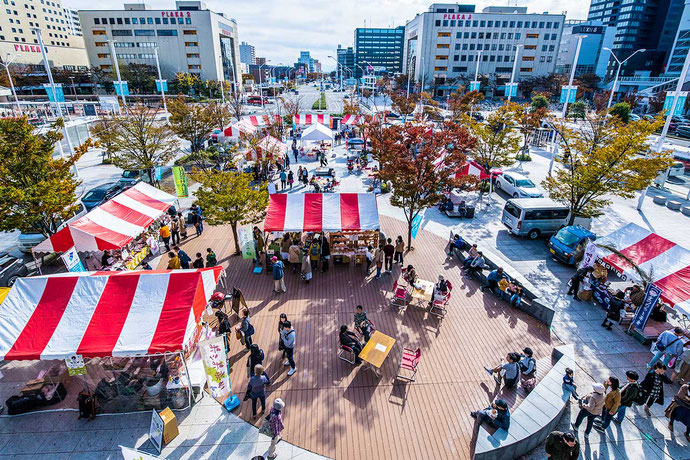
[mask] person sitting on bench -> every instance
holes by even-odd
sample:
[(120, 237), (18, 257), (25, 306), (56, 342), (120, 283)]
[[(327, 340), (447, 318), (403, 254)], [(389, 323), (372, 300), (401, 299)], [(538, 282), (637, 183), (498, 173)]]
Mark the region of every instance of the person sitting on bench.
[(464, 245), (462, 238), (457, 234), (456, 233), (451, 241), (450, 240), (449, 246), (449, 250), (447, 254), (450, 258), (453, 254), (455, 249), (460, 250), (462, 250)]
[(458, 206), (458, 211), (459, 215), (461, 218), (465, 218), (467, 213), (466, 201), (464, 200), (462, 200)]

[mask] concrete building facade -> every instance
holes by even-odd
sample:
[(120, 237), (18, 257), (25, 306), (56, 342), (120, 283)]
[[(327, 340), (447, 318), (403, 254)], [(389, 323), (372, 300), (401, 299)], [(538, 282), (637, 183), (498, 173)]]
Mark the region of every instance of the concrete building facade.
[(599, 21), (570, 20), (565, 23), (560, 44), (555, 71), (557, 73), (569, 75), (571, 71), (579, 36), (583, 36), (582, 43), (576, 69), (576, 75), (593, 73), (605, 81), (610, 53), (602, 48), (612, 49), (616, 28), (612, 26), (606, 26)]
[(554, 72), (565, 18), (563, 14), (541, 14), (527, 13), (526, 7), (488, 7), (478, 14), (474, 5), (444, 4), (432, 4), (427, 12), (419, 14), (406, 24), (403, 61), (405, 74), (410, 69), (416, 82), (424, 80), (425, 89), (432, 85), (436, 90), (435, 97), (447, 96), (452, 88), (440, 88), (437, 83), (458, 78), (473, 79), (477, 63), (480, 75), (497, 74), (499, 88), (510, 79), (517, 47), (519, 47), (515, 81), (528, 77), (542, 76)]
[(363, 69), (368, 73), (384, 73), (391, 74), (398, 73), (403, 71), (403, 56), (404, 36), (405, 26), (400, 26), (396, 28), (356, 28), (354, 34), (354, 50), (357, 67), (355, 69), (355, 75), (358, 79), (363, 73)]
[(64, 7), (63, 11), (71, 34), (75, 36), (83, 36), (83, 33), (79, 19), (78, 11), (70, 8)]
[(54, 67), (70, 69), (84, 69), (88, 67), (89, 63), (83, 39), (70, 27), (70, 16), (62, 6), (60, 1), (36, 0), (6, 0), (2, 6), (2, 15), (0, 15), (0, 55), (4, 59), (6, 55), (20, 55), (12, 61), (19, 64), (35, 65), (39, 66), (43, 63), (41, 50), (38, 44), (38, 38), (35, 34), (35, 28), (40, 28), (41, 36), (50, 65)]
[(240, 62), (248, 65), (252, 65), (256, 63), (255, 47), (243, 41), (239, 46)]
[(241, 77), (238, 30), (236, 21), (207, 9), (205, 3), (198, 1), (177, 1), (175, 10), (152, 10), (147, 4), (124, 4), (124, 10), (81, 10), (79, 14), (87, 50), (92, 65), (108, 71), (113, 70), (113, 59), (109, 42), (114, 41), (117, 58), (120, 62), (156, 65), (154, 48), (158, 49), (162, 78), (171, 80), (178, 71), (197, 74), (203, 80), (223, 80), (239, 85)]

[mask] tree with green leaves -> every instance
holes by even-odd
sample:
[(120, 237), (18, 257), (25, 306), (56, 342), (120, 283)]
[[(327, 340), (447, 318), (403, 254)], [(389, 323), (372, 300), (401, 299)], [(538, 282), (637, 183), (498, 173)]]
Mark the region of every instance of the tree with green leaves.
[(623, 123), (627, 123), (630, 121), (631, 107), (629, 103), (625, 102), (621, 102), (614, 105), (610, 108), (609, 113), (612, 116), (617, 116)]
[(78, 207), (76, 203), (76, 190), (80, 182), (74, 176), (71, 170), (79, 159), (93, 144), (90, 138), (83, 144), (77, 147), (73, 155), (64, 159), (55, 157), (55, 146), (62, 138), (60, 131), (61, 123), (54, 125), (46, 132), (39, 135), (34, 132), (34, 127), (23, 118), (6, 118), (0, 120), (0, 215), (0, 231), (17, 230), (32, 233), (40, 233), (47, 237), (55, 233), (63, 222), (73, 216)]
[(213, 117), (208, 105), (187, 102), (185, 98), (179, 97), (168, 104), (168, 110), (170, 114), (169, 122), (173, 132), (181, 138), (190, 142), (192, 152), (196, 152), (202, 149), (204, 141), (209, 138), (216, 126), (216, 121)]
[(110, 162), (114, 153), (117, 153), (115, 139), (117, 136), (114, 125), (111, 118), (107, 117), (101, 117), (99, 120), (93, 123), (90, 129), (93, 136), (97, 139), (102, 150), (102, 155), (104, 162)]
[(530, 105), (530, 110), (534, 112), (539, 110), (544, 109), (548, 110), (549, 104), (549, 100), (545, 94), (536, 94), (532, 99)]
[(192, 178), (199, 183), (200, 187), (195, 194), (198, 204), (202, 207), (206, 221), (212, 225), (231, 224), (235, 245), (235, 254), (239, 254), (241, 249), (237, 232), (238, 225), (253, 224), (261, 222), (265, 216), (268, 203), (268, 194), (265, 184), (258, 188), (252, 186), (253, 174), (214, 170), (202, 171), (194, 169), (192, 173)]
[(174, 94), (190, 95), (197, 91), (202, 82), (198, 75), (193, 73), (177, 72), (174, 76), (171, 85), (171, 92)]
[(123, 80), (128, 82), (128, 87), (133, 94), (153, 94), (156, 90), (156, 86), (155, 81), (157, 77), (157, 69), (153, 66), (147, 64), (127, 63), (120, 63), (120, 73)]
[(152, 109), (140, 104), (135, 105), (129, 105), (124, 109), (122, 114), (112, 116), (108, 122), (113, 129), (106, 134), (113, 137), (108, 138), (107, 142), (111, 143), (113, 148), (112, 163), (125, 170), (144, 170), (148, 172), (151, 184), (153, 181), (153, 171), (155, 167), (167, 164), (179, 152), (179, 142), (169, 125), (156, 120), (157, 108)]
[(633, 121), (626, 124), (617, 117), (606, 117), (606, 111), (602, 110), (587, 117), (584, 125), (576, 128), (560, 123), (555, 126), (561, 137), (561, 154), (556, 160), (564, 167), (555, 169), (542, 183), (552, 199), (570, 206), (571, 214), (569, 225), (573, 224), (576, 215), (594, 217), (602, 214), (602, 209), (611, 203), (611, 196), (630, 198), (635, 197), (635, 192), (649, 186), (659, 172), (667, 169), (674, 162), (668, 152), (657, 153), (650, 150), (647, 141), (650, 136), (663, 125), (663, 119)]
[(568, 110), (568, 117), (572, 118), (575, 120), (580, 119), (585, 120), (586, 116), (586, 109), (587, 107), (584, 101), (579, 100), (569, 105)]
[(472, 152), (473, 159), (483, 166), (488, 174), (491, 169), (506, 167), (515, 163), (515, 157), (520, 148), (520, 135), (515, 128), (518, 123), (518, 116), (514, 105), (506, 104), (490, 114), (484, 124), (469, 118), (465, 119), (472, 134), (477, 140)]

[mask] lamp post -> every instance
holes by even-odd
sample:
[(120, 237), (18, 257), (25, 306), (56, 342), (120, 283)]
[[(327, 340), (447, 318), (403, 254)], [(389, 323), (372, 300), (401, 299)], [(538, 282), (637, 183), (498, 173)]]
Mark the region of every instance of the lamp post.
[(511, 74), (511, 77), (509, 86), (508, 97), (507, 101), (509, 102), (511, 101), (512, 93), (512, 87), (513, 89), (515, 75), (518, 61), (519, 50), (522, 45), (523, 44), (517, 44), (519, 45), (515, 45), (515, 54), (513, 66)]
[(327, 56), (332, 59), (336, 62), (336, 79), (338, 79), (338, 74), (340, 77), (340, 89), (342, 92), (342, 74), (341, 65), (336, 58), (331, 55)]
[(224, 71), (224, 69), (223, 58), (221, 54), (219, 57), (220, 63), (221, 79), (219, 79), (219, 85), (220, 87), (222, 104), (225, 104), (224, 89), (225, 76)]
[(164, 85), (163, 84), (164, 82), (162, 78), (157, 47), (154, 47), (154, 53), (155, 57), (158, 76), (160, 88), (166, 121), (170, 122), (169, 121), (169, 115), (167, 110), (167, 106), (166, 102)]
[(480, 62), (481, 58), (482, 51), (480, 50), (481, 51), (477, 51), (477, 62), (475, 72), (475, 82), (478, 81), (479, 69)]
[(122, 81), (118, 62), (114, 45), (115, 40), (108, 40), (111, 52), (111, 57), (116, 71), (116, 75), (118, 79), (118, 84), (120, 88), (120, 93), (123, 105), (123, 107), (126, 107), (126, 101), (124, 88), (122, 84)]
[(18, 53), (10, 58), (10, 53), (7, 53), (5, 60), (2, 64), (5, 68), (10, 85), (12, 94), (13, 94), (19, 115), (20, 117), (22, 114), (21, 108), (20, 106), (17, 95), (9, 69), (9, 65), (18, 57), (22, 55)]
[(615, 76), (610, 96), (607, 105), (607, 109), (611, 107), (612, 102), (616, 89), (618, 83), (619, 75), (621, 69), (623, 65), (637, 53), (644, 53), (647, 49), (639, 49), (634, 52), (624, 60), (620, 61), (611, 49), (607, 47), (602, 48), (609, 51), (611, 55), (617, 63), (618, 65)]
[(260, 96), (262, 110), (264, 107), (263, 93), (262, 82), (262, 73), (261, 69), (271, 60), (266, 60), (266, 62), (265, 63), (260, 65), (259, 68), (259, 78), (260, 80), (259, 82)]
[[(676, 109), (682, 88), (687, 76), (690, 65), (690, 53), (687, 53), (681, 73), (681, 74), (678, 80), (670, 109), (665, 116), (665, 123), (657, 143), (654, 148), (656, 152), (661, 152), (663, 145)], [(647, 186), (643, 192), (642, 191), (636, 208), (639, 210), (641, 209), (648, 190)], [(666, 176), (668, 174), (668, 170), (665, 173)]]
[(410, 88), (411, 76), (411, 72), (412, 62), (415, 61), (416, 63), (416, 55), (415, 55), (410, 58), (410, 59), (408, 63), (407, 74), (407, 89), (406, 94), (409, 99)]
[[(363, 86), (359, 81), (357, 82), (360, 89), (360, 98), (363, 99)], [(362, 79), (363, 79), (366, 72), (365, 72), (364, 68), (363, 68), (357, 64), (354, 64), (362, 70)], [(408, 84), (409, 87), (409, 82)], [(409, 79), (407, 80), (409, 81)]]

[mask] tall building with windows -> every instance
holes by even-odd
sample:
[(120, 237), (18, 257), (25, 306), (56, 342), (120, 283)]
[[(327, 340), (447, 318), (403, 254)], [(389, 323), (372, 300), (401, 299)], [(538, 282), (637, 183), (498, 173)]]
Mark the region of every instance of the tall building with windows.
[(314, 72), (314, 59), (310, 56), (310, 52), (308, 51), (300, 51), (300, 56), (297, 62), (299, 64), (304, 64), (308, 72)]
[(256, 63), (255, 51), (255, 47), (243, 41), (239, 46), (240, 62), (248, 65), (252, 65)]
[(355, 74), (355, 70), (356, 56), (353, 47), (344, 48), (339, 44), (336, 53), (336, 58), (339, 65), (338, 66), (337, 72), (343, 72), (343, 79), (352, 78)]
[(358, 79), (362, 75), (363, 69), (368, 73), (386, 73), (391, 74), (399, 72), (403, 72), (403, 62), (404, 26), (400, 26), (395, 28), (356, 28), (354, 34), (354, 50), (356, 57), (356, 63), (355, 74)]
[(403, 64), (405, 69), (410, 68), (415, 81), (422, 81), (425, 89), (434, 88), (434, 97), (446, 97), (457, 85), (445, 84), (459, 79), (469, 81), (473, 79), (477, 67), (480, 75), (496, 75), (499, 92), (510, 79), (517, 51), (516, 82), (523, 78), (547, 75), (554, 71), (565, 18), (564, 14), (528, 13), (526, 7), (488, 7), (477, 13), (474, 5), (444, 4), (432, 4), (427, 12), (419, 14), (405, 25)]
[(606, 75), (610, 53), (602, 48), (612, 48), (616, 30), (615, 26), (605, 26), (601, 21), (567, 20), (564, 26), (556, 66), (556, 73), (570, 75), (576, 52), (579, 36), (583, 36), (576, 69), (576, 75), (587, 74), (595, 74), (604, 80)]
[(41, 37), (51, 66), (70, 69), (79, 68), (87, 68), (89, 64), (83, 40), (78, 32), (71, 27), (70, 20), (71, 14), (64, 8), (59, 0), (54, 1), (42, 0), (3, 0), (0, 18), (0, 55), (4, 59), (9, 53), (10, 57), (19, 54), (13, 62), (37, 66), (37, 72), (42, 65), (42, 55), (34, 29), (38, 27), (41, 31)]
[(109, 42), (113, 40), (117, 58), (120, 62), (156, 65), (153, 48), (157, 47), (163, 79), (171, 80), (178, 71), (198, 74), (202, 80), (225, 80), (238, 85), (241, 79), (238, 31), (236, 21), (207, 9), (205, 3), (198, 1), (177, 1), (175, 10), (153, 10), (147, 5), (141, 3), (124, 5), (125, 10), (80, 10), (79, 14), (89, 58), (92, 65), (108, 71), (113, 70), (113, 59)]
[(81, 27), (77, 10), (64, 7), (63, 10), (66, 22), (69, 28), (71, 35), (78, 36), (83, 36), (83, 33)]

